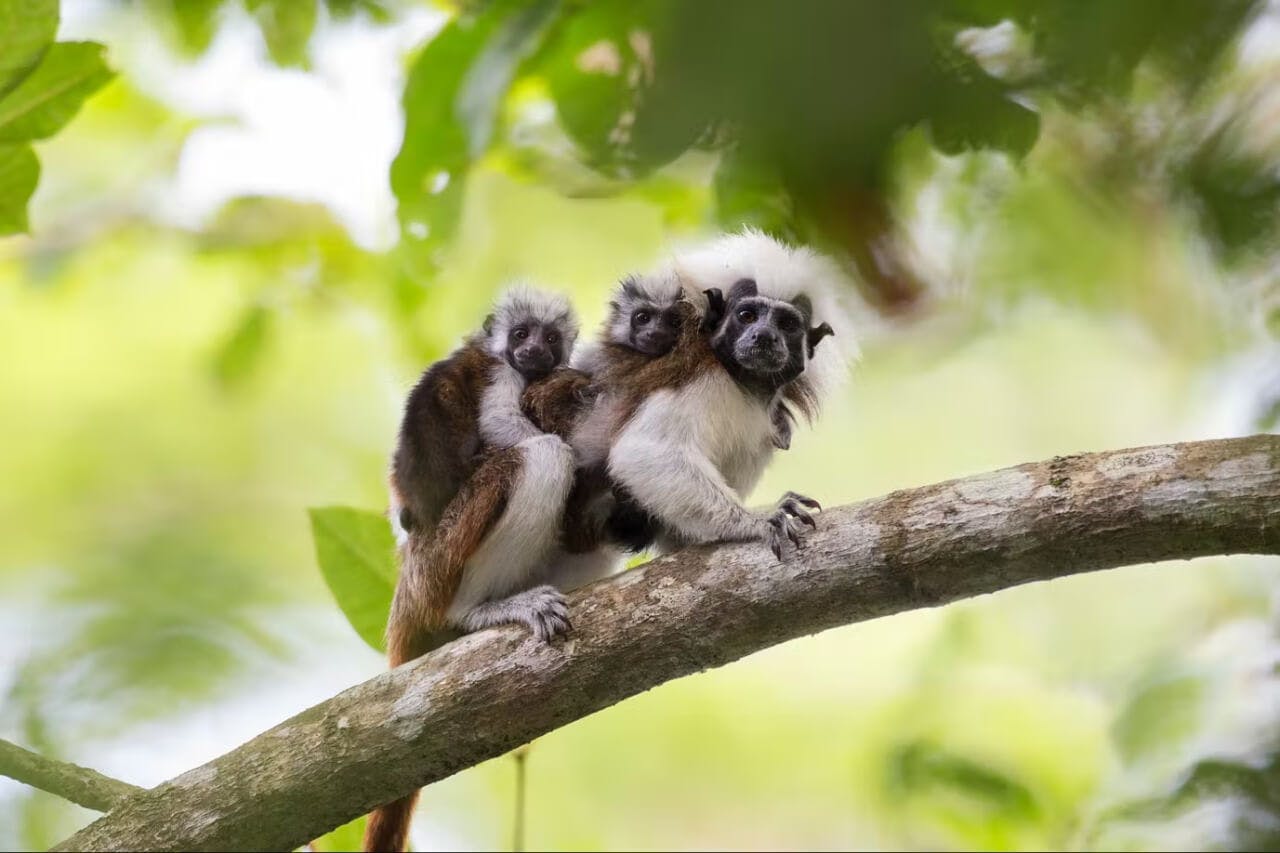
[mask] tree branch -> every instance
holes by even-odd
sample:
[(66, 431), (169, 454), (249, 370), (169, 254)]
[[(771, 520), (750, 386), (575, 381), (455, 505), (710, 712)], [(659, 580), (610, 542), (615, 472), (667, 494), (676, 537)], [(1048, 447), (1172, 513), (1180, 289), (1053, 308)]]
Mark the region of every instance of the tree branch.
[(1028, 582), (1137, 563), (1235, 553), (1280, 553), (1280, 436), (1255, 436), (1059, 458), (889, 495), (826, 512), (801, 553), (780, 564), (760, 544), (688, 549), (572, 595), (575, 637), (559, 646), (543, 646), (515, 628), (473, 634), (309, 709), (212, 762), (131, 798), (59, 846), (61, 850), (291, 849), (375, 807), (673, 678), (715, 667), (785, 640), (836, 626), (987, 593)]
[(81, 806), (102, 812), (108, 811), (127, 796), (144, 792), (144, 789), (104, 775), (96, 771), (73, 764), (44, 757), (4, 739), (0, 739), (0, 774), (66, 799)]

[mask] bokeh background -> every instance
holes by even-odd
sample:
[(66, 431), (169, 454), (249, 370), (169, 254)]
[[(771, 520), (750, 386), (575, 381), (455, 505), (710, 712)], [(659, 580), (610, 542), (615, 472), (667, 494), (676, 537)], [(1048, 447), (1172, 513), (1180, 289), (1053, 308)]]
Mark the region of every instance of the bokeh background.
[[(1229, 0), (913, 0), (909, 2), (291, 2), (63, 0), (60, 38), (102, 41), (116, 75), (59, 135), (36, 146), (44, 169), (30, 212), (31, 233), (0, 242), (0, 736), (140, 785), (157, 784), (384, 667), (347, 623), (318, 571), (306, 508), (337, 503), (378, 511), (401, 401), (420, 370), (474, 327), (504, 280), (525, 275), (570, 291), (592, 328), (614, 281), (680, 245), (747, 223), (824, 248), (846, 265), (864, 353), (845, 390), (769, 469), (758, 495), (794, 488), (833, 504), (1057, 454), (1276, 430), (1280, 404), (1280, 5)], [(1242, 557), (1135, 567), (1037, 585), (808, 637), (657, 689), (537, 740), (528, 755), (527, 846), (558, 849), (1274, 849), (1280, 845), (1279, 559)], [(506, 849), (512, 842), (515, 762), (502, 757), (426, 789), (413, 836), (418, 849)], [(93, 814), (0, 777), (0, 849), (45, 848), (92, 818)], [(318, 849), (351, 849), (352, 827), (318, 842)]]

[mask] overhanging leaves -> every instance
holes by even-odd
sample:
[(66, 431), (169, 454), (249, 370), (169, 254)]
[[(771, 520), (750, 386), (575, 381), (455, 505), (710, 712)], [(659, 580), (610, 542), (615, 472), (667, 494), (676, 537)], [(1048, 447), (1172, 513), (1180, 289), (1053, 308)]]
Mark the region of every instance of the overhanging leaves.
[(58, 21), (58, 0), (0, 0), (0, 98), (17, 85), (34, 69), (55, 37)]
[(39, 161), (29, 145), (0, 145), (0, 236), (28, 231), (28, 222), (26, 209), (28, 201), (36, 188), (39, 176)]
[(428, 274), (435, 264), (435, 254), (453, 234), (460, 213), (466, 174), (471, 164), (489, 146), (498, 108), (520, 62), (536, 49), (559, 4), (554, 0), (526, 4), (507, 1), (488, 4), (481, 13), (453, 19), (427, 46), (412, 67), (404, 94), (405, 131), (401, 149), (391, 167), (391, 186), (396, 197), (404, 247), (412, 270), (421, 275)]
[(38, 67), (0, 101), (0, 142), (10, 143), (47, 138), (62, 128), (75, 114), (84, 100), (114, 76), (104, 62), (102, 45), (89, 42), (60, 42), (49, 48)]

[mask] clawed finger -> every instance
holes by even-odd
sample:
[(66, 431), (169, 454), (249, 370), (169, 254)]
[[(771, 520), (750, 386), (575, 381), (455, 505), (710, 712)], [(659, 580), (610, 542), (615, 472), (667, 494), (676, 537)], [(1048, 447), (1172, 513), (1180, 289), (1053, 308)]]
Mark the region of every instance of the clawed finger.
[(789, 500), (793, 500), (806, 507), (813, 509), (821, 510), (822, 508), (818, 501), (809, 497), (793, 491), (789, 491), (784, 494), (784, 501)]
[(796, 499), (787, 499), (782, 504), (780, 508), (808, 526), (816, 528), (816, 523), (811, 514), (806, 511)]

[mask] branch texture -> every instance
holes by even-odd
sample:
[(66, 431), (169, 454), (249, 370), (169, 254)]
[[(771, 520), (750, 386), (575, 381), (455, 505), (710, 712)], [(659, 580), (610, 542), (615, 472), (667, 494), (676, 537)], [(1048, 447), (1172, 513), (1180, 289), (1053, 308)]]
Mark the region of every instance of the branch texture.
[(1280, 553), (1280, 436), (1259, 436), (1064, 457), (910, 490), (827, 511), (801, 551), (780, 564), (759, 544), (688, 549), (571, 595), (576, 636), (559, 646), (546, 646), (511, 628), (471, 635), (315, 706), (202, 767), (135, 796), (63, 843), (63, 850), (291, 849), (379, 805), (669, 680), (721, 665), (782, 641), (840, 625), (937, 605), (1029, 582), (1138, 563), (1236, 553)]
[(104, 775), (96, 771), (73, 764), (44, 757), (4, 739), (0, 739), (0, 774), (61, 797), (84, 807), (103, 812), (108, 811), (129, 795), (143, 792), (144, 789)]

